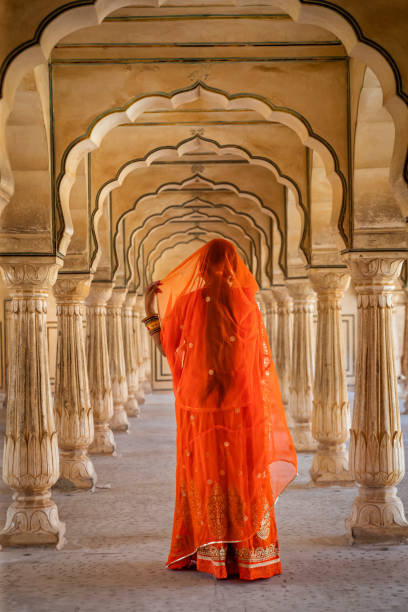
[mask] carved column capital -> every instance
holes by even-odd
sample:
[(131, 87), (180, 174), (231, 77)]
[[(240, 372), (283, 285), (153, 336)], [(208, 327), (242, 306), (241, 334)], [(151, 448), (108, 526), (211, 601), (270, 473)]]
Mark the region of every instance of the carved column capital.
[(49, 291), (56, 282), (59, 270), (63, 264), (62, 260), (58, 259), (29, 263), (16, 259), (12, 258), (0, 261), (0, 269), (3, 280), (6, 285), (10, 290), (12, 295), (17, 294), (35, 293), (39, 291)]
[(91, 275), (87, 274), (86, 275), (72, 274), (60, 274), (57, 279), (53, 289), (53, 292), (56, 299), (57, 303), (74, 302), (83, 302), (88, 295), (90, 290), (91, 280)]
[(127, 293), (127, 289), (125, 288), (113, 288), (111, 296), (107, 304), (109, 308), (110, 307), (115, 308), (119, 308), (121, 309), (125, 301)]
[(275, 286), (273, 287), (272, 288), (272, 294), (278, 305), (278, 307), (291, 305), (292, 299), (290, 295), (286, 286)]
[(287, 287), (289, 294), (293, 299), (294, 305), (301, 303), (306, 306), (307, 305), (313, 306), (315, 301), (315, 293), (311, 284), (308, 279), (297, 279), (295, 280), (289, 280), (287, 283)]
[(341, 298), (344, 293), (348, 288), (350, 284), (350, 272), (346, 269), (317, 268), (308, 270), (308, 275), (313, 289), (319, 296), (319, 298), (324, 296), (336, 298)]
[(137, 299), (136, 293), (130, 292), (126, 294), (126, 299), (125, 297), (124, 305), (126, 308), (127, 309), (132, 309), (135, 307), (136, 301), (136, 297)]
[(362, 253), (358, 252), (345, 254), (343, 258), (349, 267), (357, 293), (382, 293), (385, 291), (391, 291), (395, 289), (396, 282), (400, 274), (402, 265), (407, 255), (401, 254), (397, 252), (372, 252)]

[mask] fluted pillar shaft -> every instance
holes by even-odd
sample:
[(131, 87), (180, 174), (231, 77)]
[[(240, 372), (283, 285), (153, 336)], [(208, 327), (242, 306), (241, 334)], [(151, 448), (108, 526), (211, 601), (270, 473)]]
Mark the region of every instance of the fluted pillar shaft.
[(324, 269), (311, 269), (308, 276), (318, 297), (318, 310), (313, 400), (312, 431), (313, 438), (318, 441), (318, 448), (314, 456), (310, 474), (315, 484), (326, 485), (352, 485), (354, 480), (349, 468), (346, 446), (350, 425), (350, 409), (348, 400), (346, 378), (341, 315), (341, 300), (350, 283), (350, 277), (347, 270)]
[(96, 473), (87, 451), (94, 437), (93, 413), (90, 398), (88, 381), (83, 320), (85, 307), (83, 302), (88, 294), (91, 280), (89, 275), (66, 275), (58, 277), (53, 289), (57, 305), (57, 319), (58, 329), (54, 408), (56, 417), (60, 455), (60, 476), (80, 488), (92, 488), (96, 483)]
[(144, 377), (143, 382), (143, 389), (145, 393), (150, 393), (152, 389), (151, 384), (151, 359), (149, 345), (150, 338), (146, 329), (142, 322), (145, 315), (144, 306), (144, 296), (137, 296), (137, 303), (140, 320), (139, 333), (140, 331), (140, 347), (143, 364), (143, 373)]
[(94, 416), (94, 439), (88, 450), (89, 454), (97, 454), (110, 455), (115, 453), (116, 446), (110, 423), (114, 413), (113, 404), (112, 386), (110, 372), (107, 335), (106, 304), (112, 293), (113, 285), (109, 283), (93, 282), (86, 302), (88, 307), (87, 316), (87, 361), (91, 403)]
[(8, 508), (5, 527), (0, 535), (2, 545), (33, 545), (56, 544), (59, 549), (64, 543), (65, 524), (59, 521), (57, 505), (51, 500), (51, 487), (59, 477), (59, 459), (57, 434), (50, 391), (47, 331), (46, 319), (48, 294), (57, 277), (61, 262), (39, 263), (1, 262), (0, 266), (3, 279), (10, 289), (11, 303), (9, 324), (7, 421), (3, 459), (3, 479), (16, 493), (13, 503)]
[(128, 391), (128, 399), (125, 406), (126, 411), (128, 416), (132, 416), (136, 417), (140, 416), (140, 409), (138, 405), (137, 396), (139, 385), (137, 367), (136, 342), (133, 323), (133, 308), (136, 302), (136, 293), (128, 293), (126, 297), (122, 310), (122, 315), (123, 337), (126, 372)]
[(315, 450), (317, 445), (313, 438), (311, 429), (313, 400), (313, 358), (312, 335), (313, 317), (315, 305), (315, 296), (309, 281), (305, 279), (288, 282), (288, 289), (293, 301), (293, 327), (291, 372), (289, 394), (289, 412), (293, 420), (292, 435), (296, 450), (303, 452), (309, 452)]
[(136, 396), (139, 404), (144, 403), (145, 399), (144, 382), (146, 377), (141, 335), (141, 322), (142, 318), (139, 305), (136, 299), (133, 309), (133, 330), (135, 341), (135, 347), (137, 368), (138, 388)]
[(271, 289), (265, 289), (262, 293), (265, 306), (265, 324), (270, 345), (273, 357), (275, 359), (277, 344), (278, 315), (278, 306), (276, 301), (273, 296)]
[(126, 295), (127, 289), (113, 289), (111, 297), (107, 304), (108, 334), (108, 341), (109, 359), (113, 396), (114, 412), (111, 423), (111, 428), (115, 431), (128, 431), (129, 425), (125, 407), (128, 397), (128, 391), (123, 341), (122, 318), (122, 308)]
[(406, 286), (404, 290), (405, 296), (405, 320), (403, 342), (403, 351), (401, 359), (401, 373), (404, 378), (404, 390), (405, 394), (403, 410), (401, 411), (405, 414), (408, 413), (408, 289)]
[(355, 394), (352, 424), (350, 435), (350, 467), (359, 486), (358, 495), (354, 502), (346, 524), (353, 538), (359, 540), (377, 540), (408, 537), (408, 527), (402, 503), (398, 496), (396, 487), (405, 473), (404, 452), (399, 412), (392, 321), (392, 293), (403, 262), (398, 253), (368, 253), (347, 253), (345, 260), (351, 271), (358, 299), (358, 338), (355, 377)]
[(282, 399), (284, 405), (289, 426), (292, 426), (292, 419), (289, 410), (289, 388), (291, 369), (291, 324), (292, 302), (286, 287), (282, 286), (273, 288), (273, 293), (277, 306), (277, 328), (274, 358), (276, 368), (279, 380)]

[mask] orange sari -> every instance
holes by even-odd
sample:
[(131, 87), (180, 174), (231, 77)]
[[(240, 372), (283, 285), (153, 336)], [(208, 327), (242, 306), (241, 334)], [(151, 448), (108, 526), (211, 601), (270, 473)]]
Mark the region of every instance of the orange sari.
[(278, 496), (296, 475), (296, 455), (286, 421), (277, 378), (263, 321), (254, 297), (257, 290), (256, 281), (229, 241), (216, 239), (210, 242), (194, 253), (162, 281), (158, 300), (161, 323), (161, 342), (172, 372), (177, 423), (177, 452), (176, 497), (172, 540), (168, 563), (169, 569), (180, 569), (194, 563), (198, 569), (222, 578), (236, 573), (243, 579), (265, 578), (281, 572), (277, 533), (273, 509)]

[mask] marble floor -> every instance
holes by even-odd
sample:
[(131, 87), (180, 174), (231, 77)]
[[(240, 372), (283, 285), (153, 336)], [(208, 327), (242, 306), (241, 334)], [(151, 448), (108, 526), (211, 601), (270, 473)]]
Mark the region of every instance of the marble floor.
[[(249, 583), (236, 579), (217, 582), (213, 577), (192, 571), (172, 572), (165, 568), (171, 529), (175, 463), (175, 423), (170, 394), (149, 395), (141, 420), (132, 419), (131, 433), (117, 435), (118, 457), (95, 457), (94, 462), (100, 480), (96, 493), (54, 489), (53, 497), (58, 504), (61, 518), (67, 525), (67, 543), (61, 552), (51, 548), (4, 549), (0, 554), (0, 611), (5, 612), (185, 612), (263, 612), (387, 611), (408, 611), (408, 545), (349, 546), (345, 536), (344, 521), (356, 492), (354, 488), (309, 488), (307, 479), (312, 456), (300, 455), (300, 476), (279, 499), (276, 509), (284, 574), (271, 579)], [(10, 495), (6, 486), (0, 484), (0, 522), (3, 526)], [(399, 486), (400, 495), (408, 510), (408, 477)], [(408, 438), (408, 416), (403, 416), (403, 424)]]

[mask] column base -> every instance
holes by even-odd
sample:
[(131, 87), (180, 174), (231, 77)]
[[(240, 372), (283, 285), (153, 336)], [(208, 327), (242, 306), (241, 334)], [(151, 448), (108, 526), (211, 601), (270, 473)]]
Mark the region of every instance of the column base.
[(114, 413), (110, 423), (110, 426), (113, 431), (122, 432), (127, 432), (129, 429), (129, 423), (127, 415), (125, 410), (123, 404), (114, 405)]
[(152, 392), (152, 388), (151, 383), (147, 380), (145, 380), (142, 384), (143, 389), (146, 394), (150, 394)]
[(107, 455), (111, 455), (115, 454), (116, 450), (116, 444), (114, 438), (113, 433), (108, 424), (104, 422), (105, 423), (95, 423), (94, 440), (88, 448), (88, 454)]
[(348, 467), (348, 455), (344, 444), (336, 446), (325, 446), (320, 443), (314, 456), (312, 466), (309, 472), (314, 486), (329, 486), (333, 485), (342, 486), (354, 486), (354, 478)]
[(125, 408), (127, 416), (132, 417), (139, 417), (140, 415), (140, 409), (138, 405), (138, 403), (135, 397), (133, 396), (134, 397), (129, 397), (125, 405)]
[(86, 489), (94, 488), (97, 481), (97, 476), (92, 462), (88, 456), (86, 449), (80, 449), (70, 450), (60, 449), (60, 478), (67, 480), (77, 488)]
[(55, 545), (58, 550), (64, 546), (66, 540), (64, 536), (66, 527), (64, 523), (59, 520), (58, 509), (56, 505), (51, 499), (51, 493), (48, 491), (44, 493), (30, 494), (17, 493), (15, 500), (9, 507), (7, 511), (6, 522), (4, 529), (0, 533), (0, 543), (4, 546), (32, 546)]
[(317, 448), (317, 443), (312, 436), (311, 427), (311, 423), (299, 423), (295, 421), (293, 426), (291, 429), (292, 436), (295, 448), (299, 452), (314, 452)]
[(142, 389), (137, 389), (139, 390), (135, 392), (135, 396), (137, 401), (139, 405), (145, 403), (145, 395)]
[(353, 543), (400, 542), (408, 539), (408, 523), (406, 519), (402, 502), (398, 496), (396, 487), (371, 487), (359, 486), (359, 493), (352, 506), (350, 514), (346, 521), (346, 527)]

